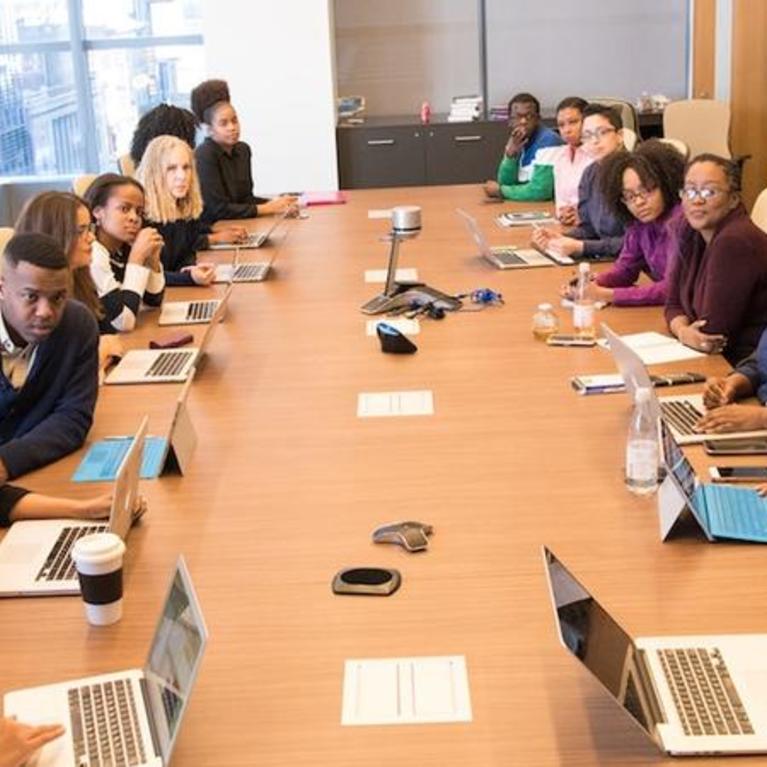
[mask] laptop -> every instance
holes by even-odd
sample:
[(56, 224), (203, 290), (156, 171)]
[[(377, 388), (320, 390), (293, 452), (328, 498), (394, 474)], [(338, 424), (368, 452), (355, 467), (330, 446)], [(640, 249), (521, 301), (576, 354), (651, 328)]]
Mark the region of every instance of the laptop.
[(163, 302), (158, 322), (160, 326), (171, 325), (204, 324), (211, 321), (220, 303), (220, 299), (207, 299), (202, 300), (171, 302)]
[(661, 541), (668, 540), (681, 518), (688, 512), (709, 542), (721, 540), (735, 540), (754, 543), (767, 543), (767, 500), (759, 495), (754, 489), (698, 482), (692, 466), (666, 424), (661, 422), (661, 437), (666, 475), (658, 490), (657, 498)]
[(261, 247), (268, 242), (270, 238), (276, 231), (280, 225), (286, 218), (289, 211), (285, 211), (274, 219), (268, 228), (259, 232), (254, 232), (250, 233), (244, 242), (236, 243), (216, 243), (209, 245), (209, 250), (231, 250), (232, 248), (247, 249), (256, 249)]
[(222, 320), (233, 289), (231, 284), (224, 294), (204, 334), (199, 348), (154, 349), (136, 349), (128, 351), (106, 377), (105, 384), (109, 385), (149, 383), (185, 382), (193, 369), (208, 351), (217, 326)]
[(137, 668), (9, 692), (4, 696), (4, 714), (31, 724), (53, 722), (61, 723), (66, 729), (62, 737), (44, 746), (35, 761), (36, 767), (70, 767), (82, 765), (109, 765), (113, 767), (169, 765), (209, 636), (192, 582), (183, 558), (178, 558), (143, 670)]
[(675, 756), (767, 753), (767, 634), (643, 637), (631, 638), (548, 548), (543, 547), (543, 558), (559, 637), (565, 648), (589, 670), (633, 720), (664, 753)]
[(62, 595), (80, 594), (80, 587), (70, 554), (74, 542), (85, 535), (110, 531), (126, 540), (130, 531), (138, 493), (141, 458), (148, 421), (145, 415), (120, 466), (114, 483), (113, 498), (108, 523), (73, 519), (22, 520), (14, 523), (0, 543), (0, 597)]
[(529, 248), (516, 248), (509, 246), (490, 247), (484, 234), (473, 217), (461, 209), (456, 209), (456, 213), (463, 219), (470, 236), (479, 248), (479, 254), (486, 260), (498, 268), (504, 270), (537, 267), (546, 267), (555, 265), (552, 260), (535, 249)]
[(609, 344), (609, 348), (625, 384), (625, 388), (633, 401), (636, 389), (640, 387), (651, 389), (651, 400), (660, 416), (671, 430), (675, 439), (681, 444), (694, 444), (709, 440), (719, 440), (746, 437), (767, 436), (767, 431), (732, 432), (726, 433), (699, 433), (694, 430), (695, 425), (705, 413), (702, 395), (678, 395), (659, 397), (655, 394), (650, 376), (645, 365), (637, 353), (633, 350), (611, 329), (602, 322), (602, 331)]

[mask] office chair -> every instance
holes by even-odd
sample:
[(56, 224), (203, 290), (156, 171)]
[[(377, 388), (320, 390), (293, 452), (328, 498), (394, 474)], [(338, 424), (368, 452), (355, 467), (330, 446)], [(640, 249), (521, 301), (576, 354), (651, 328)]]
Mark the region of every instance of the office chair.
[(760, 193), (754, 203), (751, 213), (751, 218), (754, 224), (767, 233), (767, 189), (763, 189)]
[(87, 189), (96, 178), (97, 174), (83, 174), (73, 178), (72, 183), (72, 190), (77, 196), (82, 197)]
[(136, 171), (136, 166), (130, 154), (126, 153), (127, 154), (120, 155), (117, 160), (118, 169), (121, 175), (131, 177), (135, 177)]
[(596, 103), (615, 108), (621, 116), (622, 124), (623, 128), (631, 130), (638, 139), (639, 133), (639, 124), (636, 110), (631, 102), (621, 99), (606, 97), (593, 97), (587, 100), (591, 103)]
[(661, 138), (658, 140), (676, 149), (685, 160), (688, 160), (690, 155), (690, 150), (686, 143), (679, 139), (673, 138)]
[[(0, 227), (0, 257), (3, 253), (7, 243), (13, 236), (15, 232), (12, 227)], [(2, 270), (2, 260), (0, 260), (0, 274)]]
[(638, 142), (638, 137), (635, 131), (630, 128), (624, 127), (622, 130), (623, 142), (625, 147), (627, 151), (632, 152), (636, 146)]

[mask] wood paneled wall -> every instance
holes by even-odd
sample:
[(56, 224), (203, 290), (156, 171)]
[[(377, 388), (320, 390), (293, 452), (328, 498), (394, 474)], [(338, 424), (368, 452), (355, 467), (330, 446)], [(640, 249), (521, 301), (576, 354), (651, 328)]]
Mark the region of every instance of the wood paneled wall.
[(694, 5), (693, 30), (693, 77), (692, 90), (693, 98), (713, 98), (715, 83), (715, 30), (716, 0), (695, 0)]

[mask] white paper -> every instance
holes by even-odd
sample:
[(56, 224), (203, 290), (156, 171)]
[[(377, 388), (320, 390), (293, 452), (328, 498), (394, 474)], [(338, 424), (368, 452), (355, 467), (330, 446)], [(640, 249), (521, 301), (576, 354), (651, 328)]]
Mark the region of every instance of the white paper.
[(445, 722), (472, 722), (472, 714), (465, 656), (434, 656), (373, 659), (354, 659), (345, 661), (341, 725), (417, 724)]
[[(707, 356), (682, 344), (676, 339), (657, 332), (644, 332), (620, 336), (621, 340), (631, 349), (636, 352), (645, 365), (650, 365), (701, 358)], [(605, 339), (598, 342), (603, 346), (607, 346)]]
[(414, 390), (410, 391), (378, 392), (359, 393), (357, 412), (358, 417), (378, 417), (431, 415), (434, 413), (433, 394), (431, 390)]
[(366, 332), (368, 336), (376, 336), (376, 328), (379, 323), (384, 323), (389, 325), (400, 331), (403, 335), (417, 335), (420, 331), (420, 322), (416, 319), (396, 318), (386, 318), (388, 319), (368, 320), (366, 324)]
[(368, 219), (391, 219), (391, 209), (368, 209)]
[[(395, 279), (399, 282), (414, 282), (418, 281), (418, 276), (416, 268), (398, 268), (395, 273)], [(365, 270), (365, 283), (386, 283), (387, 269), (378, 269), (374, 270)]]

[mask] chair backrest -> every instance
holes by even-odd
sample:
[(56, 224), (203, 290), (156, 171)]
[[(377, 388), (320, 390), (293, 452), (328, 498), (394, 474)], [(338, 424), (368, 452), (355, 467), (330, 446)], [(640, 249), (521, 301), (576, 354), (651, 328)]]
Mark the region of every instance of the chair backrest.
[(763, 189), (759, 194), (753, 206), (751, 213), (751, 218), (754, 224), (767, 233), (767, 189)]
[(624, 147), (630, 152), (632, 152), (636, 146), (638, 142), (638, 138), (636, 132), (629, 128), (623, 128), (622, 131)]
[(591, 103), (598, 103), (606, 106), (615, 108), (619, 113), (621, 117), (623, 128), (627, 128), (634, 132), (635, 136), (639, 136), (639, 131), (638, 120), (635, 108), (629, 101), (610, 97), (594, 97), (587, 100)]
[(72, 191), (81, 198), (93, 181), (97, 178), (97, 174), (84, 174), (73, 178), (72, 184)]
[(669, 103), (664, 109), (663, 118), (663, 131), (665, 137), (681, 140), (687, 144), (691, 157), (706, 152), (728, 158), (732, 157), (729, 141), (730, 117), (730, 109), (727, 103), (709, 99), (689, 99)]
[[(15, 230), (11, 227), (0, 227), (0, 257), (1, 257), (4, 252), (7, 242), (14, 236)], [(0, 258), (0, 273), (2, 273), (2, 259)]]
[(117, 163), (120, 174), (130, 177), (135, 177), (136, 173), (136, 166), (130, 154), (126, 153), (118, 157)]
[(685, 142), (679, 139), (673, 138), (659, 138), (660, 141), (676, 149), (685, 160), (689, 160), (690, 152), (689, 148)]

